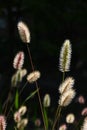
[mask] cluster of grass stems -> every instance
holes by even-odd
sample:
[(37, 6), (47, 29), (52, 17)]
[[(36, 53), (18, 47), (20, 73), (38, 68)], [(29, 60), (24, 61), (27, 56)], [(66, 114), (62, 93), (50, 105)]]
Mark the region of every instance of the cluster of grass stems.
[[(9, 91), (8, 96), (6, 100), (3, 104), (2, 109), (2, 113), (0, 116), (0, 130), (4, 130), (7, 129), (8, 125), (8, 118), (12, 113), (12, 119), (14, 120), (14, 124), (13, 129), (18, 130), (24, 130), (29, 122), (27, 117), (24, 117), (25, 114), (27, 110), (26, 103), (31, 98), (37, 93), (39, 105), (41, 112), (43, 123), (42, 122), (44, 130), (68, 130), (68, 127), (72, 124), (74, 123), (74, 127), (73, 130), (86, 130), (87, 128), (87, 118), (86, 116), (87, 112), (87, 108), (85, 108), (85, 113), (84, 111), (81, 115), (81, 119), (75, 123), (76, 119), (75, 115), (72, 113), (71, 113), (66, 116), (66, 122), (60, 124), (62, 113), (63, 108), (66, 108), (72, 101), (76, 94), (76, 92), (74, 88), (74, 78), (70, 76), (66, 77), (66, 73), (71, 70), (70, 69), (71, 57), (72, 49), (71, 45), (70, 40), (65, 40), (62, 46), (60, 51), (59, 62), (59, 70), (60, 70), (62, 74), (62, 78), (61, 83), (58, 89), (60, 95), (58, 101), (58, 107), (57, 107), (55, 112), (54, 113), (54, 118), (52, 119), (49, 118), (48, 115), (49, 110), (47, 109), (50, 107), (51, 103), (51, 99), (49, 94), (46, 94), (44, 97), (43, 101), (41, 100), (40, 89), (40, 88), (37, 81), (40, 77), (40, 72), (34, 68), (34, 62), (33, 64), (30, 48), (30, 39), (31, 39), (30, 35), (30, 31), (26, 24), (24, 22), (20, 21), (21, 22), (18, 22), (17, 26), (20, 38), (21, 38), (22, 42), (24, 42), (25, 46), (26, 46), (29, 57), (29, 59), (31, 66), (32, 72), (27, 75), (26, 82), (21, 88), (19, 91), (19, 86), (20, 82), (22, 82), (23, 77), (27, 74), (27, 70), (23, 68), (24, 60), (24, 53), (23, 51), (19, 51), (15, 57), (13, 61), (13, 66), (16, 71), (14, 75), (12, 76), (11, 81), (11, 87)], [(21, 105), (18, 104), (20, 104), (19, 101), (20, 97), (26, 86), (26, 85), (34, 83), (36, 87), (35, 91), (34, 91), (23, 101)], [(85, 100), (83, 96), (80, 96), (77, 101), (81, 104), (85, 104)], [(41, 124), (41, 120), (39, 119), (38, 118), (35, 122), (36, 127), (34, 128), (39, 128)], [(12, 89), (13, 89), (16, 88), (15, 95), (13, 98), (12, 102), (10, 101)], [(10, 107), (9, 109), (9, 105), (10, 103)]]

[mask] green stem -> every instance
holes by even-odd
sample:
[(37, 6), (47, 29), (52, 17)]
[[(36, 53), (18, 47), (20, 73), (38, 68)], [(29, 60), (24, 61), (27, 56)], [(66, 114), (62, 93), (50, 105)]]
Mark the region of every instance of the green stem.
[(26, 102), (37, 93), (38, 90), (36, 90), (30, 94), (24, 101), (22, 104), (23, 106), (25, 103)]

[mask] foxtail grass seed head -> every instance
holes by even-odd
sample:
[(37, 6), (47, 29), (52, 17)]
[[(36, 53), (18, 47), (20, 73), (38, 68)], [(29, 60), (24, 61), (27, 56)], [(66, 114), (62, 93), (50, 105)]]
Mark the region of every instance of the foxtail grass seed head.
[(82, 110), (81, 115), (83, 116), (87, 116), (87, 107), (86, 107)]
[(21, 40), (25, 43), (30, 43), (30, 33), (29, 29), (25, 23), (21, 21), (19, 22), (18, 22), (17, 26)]
[(71, 124), (75, 121), (75, 117), (73, 113), (71, 113), (67, 115), (66, 118), (66, 122), (70, 124)]
[(6, 130), (6, 120), (4, 116), (2, 115), (0, 115), (0, 130)]
[(17, 123), (21, 121), (21, 116), (19, 112), (18, 111), (14, 113), (14, 121)]
[(27, 110), (27, 107), (25, 106), (21, 106), (18, 111), (22, 117), (26, 112)]
[(22, 80), (22, 76), (21, 78), (20, 71), (18, 69), (17, 72), (13, 75), (11, 79), (11, 83), (12, 87), (16, 87), (19, 81), (20, 83)]
[(45, 107), (49, 107), (50, 106), (51, 98), (50, 100), (50, 96), (51, 95), (47, 94), (44, 96), (43, 103), (44, 108)]
[(74, 89), (71, 89), (67, 91), (61, 95), (60, 94), (59, 105), (64, 107), (68, 106), (71, 102), (73, 98), (74, 98), (76, 93)]
[(62, 124), (59, 128), (59, 130), (67, 130), (67, 128), (66, 124)]
[(28, 73), (27, 80), (30, 84), (31, 83), (32, 83), (39, 79), (41, 74), (40, 73), (39, 71), (35, 71), (31, 72), (29, 75)]
[(13, 67), (16, 69), (21, 69), (23, 67), (24, 61), (24, 52), (21, 51), (17, 53), (14, 59), (13, 63)]
[(22, 78), (27, 74), (27, 70), (25, 69), (21, 69), (20, 72), (20, 74)]
[(59, 89), (59, 93), (63, 94), (65, 92), (70, 89), (74, 86), (74, 79), (72, 77), (68, 77), (68, 79), (67, 77), (61, 85), (60, 83)]
[(11, 79), (11, 83), (12, 87), (16, 87), (19, 81), (20, 82), (21, 82), (23, 78), (27, 73), (27, 70), (25, 69), (19, 69), (21, 70), (17, 70), (15, 74), (14, 73)]
[(61, 72), (65, 72), (69, 71), (70, 67), (71, 57), (71, 51), (72, 53), (71, 47), (70, 40), (65, 40), (60, 52), (59, 64), (59, 68)]
[(11, 86), (14, 87), (16, 86), (18, 81), (17, 78), (16, 74), (14, 74), (11, 79)]
[(87, 116), (84, 120), (83, 125), (81, 129), (82, 130), (87, 130)]
[(17, 128), (20, 130), (24, 129), (28, 123), (28, 119), (26, 118), (23, 119), (19, 122), (17, 124)]

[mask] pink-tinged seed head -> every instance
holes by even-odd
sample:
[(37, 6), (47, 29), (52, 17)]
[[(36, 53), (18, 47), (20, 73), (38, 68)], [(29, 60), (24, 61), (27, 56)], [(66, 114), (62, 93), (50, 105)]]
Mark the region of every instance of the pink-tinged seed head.
[(82, 116), (87, 116), (87, 107), (83, 109), (81, 113)]
[(35, 121), (35, 125), (36, 127), (40, 127), (41, 123), (41, 121), (38, 117)]
[(67, 128), (66, 124), (62, 124), (59, 128), (59, 130), (67, 130)]
[(14, 59), (13, 63), (13, 67), (16, 69), (21, 69), (23, 67), (24, 61), (24, 52), (21, 51), (17, 53)]
[(6, 120), (4, 116), (2, 114), (0, 117), (0, 130), (5, 130), (6, 128)]
[(85, 99), (82, 95), (78, 97), (78, 101), (80, 104), (84, 104), (85, 103)]

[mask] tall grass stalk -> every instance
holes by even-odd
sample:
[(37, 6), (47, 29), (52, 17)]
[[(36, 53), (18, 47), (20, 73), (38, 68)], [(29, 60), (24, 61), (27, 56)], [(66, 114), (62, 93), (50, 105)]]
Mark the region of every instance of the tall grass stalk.
[[(44, 129), (47, 130), (46, 127), (44, 115), (43, 110), (41, 99), (38, 85), (37, 81), (35, 81), (36, 89), (38, 90), (37, 93), (40, 106), (43, 120), (44, 125)], [(34, 70), (34, 66), (32, 60), (30, 49), (28, 45), (29, 44), (25, 44), (27, 45), (27, 48), (29, 56), (32, 69), (33, 72)]]

